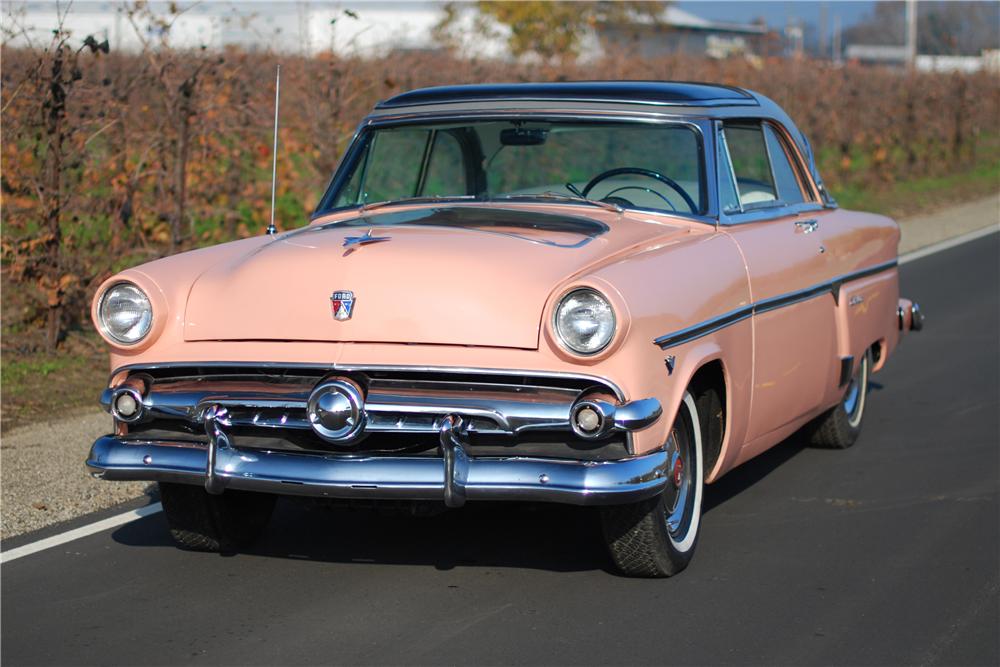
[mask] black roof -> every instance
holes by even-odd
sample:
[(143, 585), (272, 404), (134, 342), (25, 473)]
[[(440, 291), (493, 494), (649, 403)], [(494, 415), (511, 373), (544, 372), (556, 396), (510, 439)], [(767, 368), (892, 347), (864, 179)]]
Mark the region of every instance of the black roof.
[(714, 84), (683, 82), (631, 81), (587, 81), (582, 82), (526, 83), (507, 83), (446, 86), (419, 89), (400, 94), (376, 104), (376, 109), (384, 109), (437, 104), (510, 100), (534, 101), (606, 102), (680, 106), (741, 106), (758, 104), (755, 97), (743, 89)]

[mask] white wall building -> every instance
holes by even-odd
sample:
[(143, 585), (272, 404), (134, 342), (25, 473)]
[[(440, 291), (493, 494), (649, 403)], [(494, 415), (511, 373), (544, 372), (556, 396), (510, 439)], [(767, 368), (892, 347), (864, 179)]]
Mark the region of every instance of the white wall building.
[[(431, 29), (443, 18), (440, 2), (338, 2), (303, 0), (285, 2), (244, 0), (208, 0), (200, 3), (176, 2), (183, 12), (176, 16), (171, 15), (168, 2), (153, 1), (149, 6), (154, 15), (171, 23), (167, 40), (172, 47), (218, 49), (228, 46), (293, 53), (312, 54), (327, 51), (376, 55), (398, 50), (436, 48)], [(81, 40), (87, 35), (108, 40), (113, 50), (140, 50), (143, 40), (158, 42), (160, 30), (143, 17), (130, 21), (126, 10), (129, 4), (123, 0), (77, 0), (71, 3), (52, 0), (1, 0), (4, 43), (12, 45), (45, 44), (58, 24), (60, 12), (65, 12), (64, 27)]]
[[(444, 16), (442, 0), (201, 0), (177, 0), (181, 14), (171, 15), (169, 1), (154, 0), (148, 4), (152, 15), (172, 22), (166, 39), (172, 47), (220, 49), (227, 46), (309, 55), (329, 51), (340, 54), (381, 55), (396, 51), (440, 49), (432, 31)], [(138, 51), (145, 40), (156, 44), (162, 35), (153, 22), (141, 18), (130, 20), (126, 9), (134, 3), (122, 0), (0, 0), (4, 42), (13, 45), (28, 43), (46, 44), (59, 22), (59, 11), (65, 11), (64, 25), (77, 40), (93, 34), (98, 40), (107, 39), (113, 50)], [(640, 51), (648, 56), (680, 51), (717, 57), (750, 51), (746, 39), (764, 33), (763, 27), (711, 22), (669, 5), (657, 24), (600, 26), (599, 32), (585, 36), (580, 53), (586, 58), (602, 54), (602, 44), (615, 45), (615, 31), (627, 33), (632, 44), (637, 30), (641, 32)], [(457, 23), (450, 32), (462, 54), (471, 57), (507, 57), (506, 26), (493, 25), (494, 36), (488, 39), (473, 29), (474, 12), (460, 12)]]
[[(918, 54), (914, 60), (914, 68), (919, 71), (945, 73), (973, 73), (981, 71), (1000, 72), (1000, 49), (982, 50), (979, 56), (930, 55)], [(852, 44), (847, 47), (845, 54), (847, 59), (869, 64), (877, 64), (903, 67), (907, 63), (907, 51), (905, 46)]]

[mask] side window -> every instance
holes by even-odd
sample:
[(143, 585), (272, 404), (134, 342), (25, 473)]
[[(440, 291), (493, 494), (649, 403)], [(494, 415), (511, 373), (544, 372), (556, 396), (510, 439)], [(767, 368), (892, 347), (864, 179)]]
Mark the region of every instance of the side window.
[(740, 202), (743, 207), (775, 201), (778, 198), (770, 167), (763, 131), (759, 123), (753, 124), (725, 124), (725, 139), (729, 149), (732, 164), (736, 179)]
[(363, 202), (376, 202), (411, 197), (417, 195), (418, 181), (429, 132), (425, 129), (402, 129), (378, 132), (369, 150), (368, 161), (380, 167), (365, 176)]
[(788, 156), (784, 141), (778, 135), (774, 127), (769, 124), (765, 124), (764, 129), (768, 150), (771, 161), (774, 177), (777, 183), (778, 198), (787, 204), (796, 204), (805, 202), (802, 190)]
[(422, 191), (418, 194), (429, 196), (454, 196), (468, 193), (466, 174), (461, 147), (456, 137), (446, 132), (435, 131)]

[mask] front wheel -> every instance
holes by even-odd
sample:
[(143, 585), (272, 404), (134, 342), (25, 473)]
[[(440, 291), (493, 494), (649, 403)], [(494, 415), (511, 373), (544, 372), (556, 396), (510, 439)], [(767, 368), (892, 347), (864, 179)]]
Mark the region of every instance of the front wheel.
[(220, 495), (211, 495), (199, 486), (160, 482), (159, 487), (162, 505), (175, 543), (182, 548), (198, 551), (229, 551), (249, 546), (264, 531), (275, 505), (276, 495), (241, 491), (227, 491)]
[(659, 495), (640, 502), (601, 508), (603, 534), (611, 556), (617, 568), (625, 575), (636, 577), (669, 577), (683, 570), (691, 560), (698, 540), (702, 506), (703, 484), (701, 424), (695, 399), (686, 391), (665, 447), (668, 455), (667, 485)]

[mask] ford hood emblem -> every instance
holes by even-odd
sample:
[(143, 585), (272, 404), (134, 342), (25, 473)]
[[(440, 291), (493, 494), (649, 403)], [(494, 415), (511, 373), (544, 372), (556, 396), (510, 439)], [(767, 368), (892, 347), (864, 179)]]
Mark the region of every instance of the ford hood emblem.
[(352, 291), (334, 291), (330, 298), (332, 314), (335, 320), (340, 321), (345, 321), (351, 319), (353, 312), (355, 302), (355, 298)]

